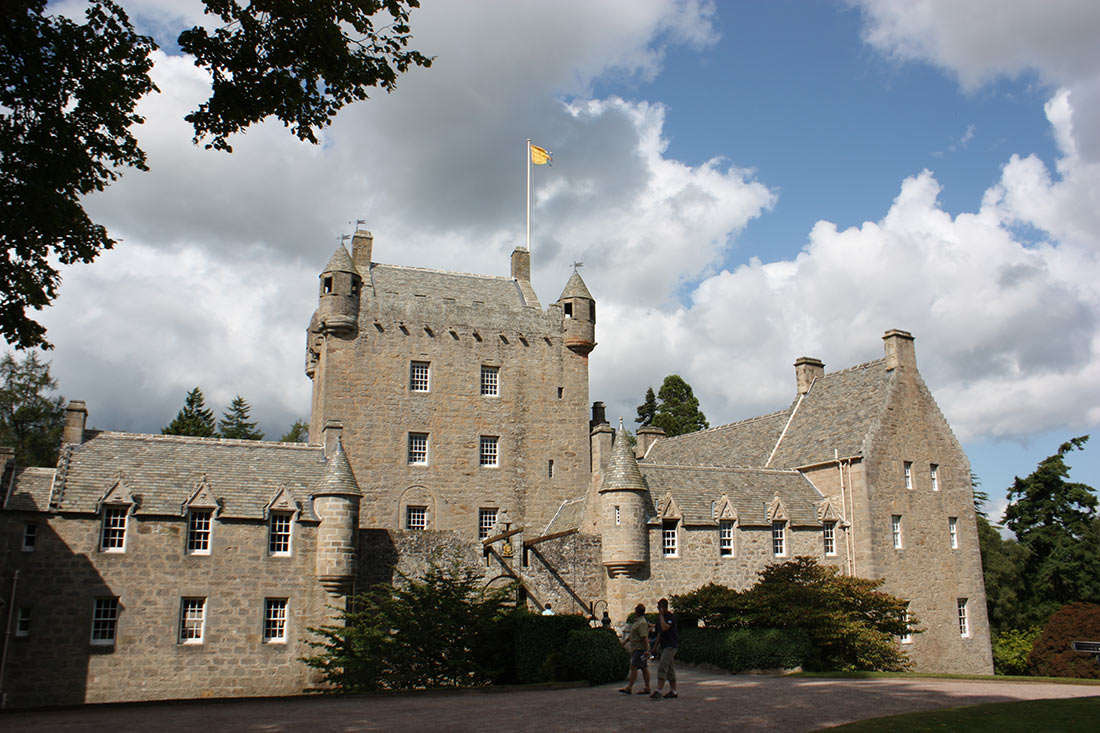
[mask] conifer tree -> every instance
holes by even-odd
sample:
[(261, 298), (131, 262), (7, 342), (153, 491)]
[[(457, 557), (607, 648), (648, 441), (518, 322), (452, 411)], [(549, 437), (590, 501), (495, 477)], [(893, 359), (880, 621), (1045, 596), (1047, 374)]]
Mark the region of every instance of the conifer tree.
[(280, 442), (296, 443), (301, 442), (308, 442), (309, 435), (308, 431), (309, 425), (301, 419), (297, 419), (293, 424), (286, 434), (281, 437)]
[(640, 427), (646, 427), (652, 424), (657, 410), (657, 401), (652, 387), (648, 387), (646, 392), (643, 404), (638, 406), (635, 421)]
[(57, 383), (50, 375), (50, 362), (41, 361), (36, 352), (30, 352), (18, 362), (9, 351), (0, 362), (0, 445), (15, 447), (15, 463), (20, 466), (52, 466), (56, 464), (58, 450), (65, 420), (64, 397), (48, 397), (44, 392), (55, 390)]
[(183, 407), (169, 425), (162, 429), (162, 434), (171, 435), (181, 435), (201, 437), (214, 437), (216, 425), (213, 411), (206, 408), (203, 394), (200, 388), (197, 386), (188, 393)]
[(249, 420), (251, 406), (238, 394), (224, 413), (222, 418), (219, 422), (219, 436), (226, 439), (260, 440), (264, 437), (263, 432), (257, 429), (256, 423)]
[(705, 416), (699, 408), (699, 401), (694, 395), (691, 387), (683, 378), (675, 373), (666, 377), (658, 393), (657, 409), (652, 421), (653, 426), (661, 428), (670, 437), (708, 428), (709, 424)]

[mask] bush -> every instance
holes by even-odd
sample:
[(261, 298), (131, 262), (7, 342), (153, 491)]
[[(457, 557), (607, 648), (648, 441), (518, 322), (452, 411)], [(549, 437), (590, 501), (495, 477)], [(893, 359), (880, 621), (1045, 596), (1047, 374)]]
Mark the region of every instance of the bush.
[(1072, 677), (1100, 679), (1100, 667), (1094, 655), (1075, 652), (1071, 650), (1071, 641), (1100, 641), (1100, 604), (1078, 602), (1066, 605), (1051, 616), (1035, 643), (1029, 656), (1029, 668), (1032, 674), (1041, 676)]
[(735, 673), (759, 669), (793, 669), (804, 665), (812, 651), (810, 639), (804, 631), (793, 629), (681, 629), (681, 645), (676, 659), (689, 663), (703, 663), (710, 664)]
[(1023, 630), (1009, 630), (993, 635), (992, 646), (995, 674), (1002, 675), (1027, 675), (1029, 671), (1028, 664), (1028, 659), (1035, 641), (1041, 632), (1041, 627), (1030, 627)]
[(560, 671), (562, 680), (585, 680), (592, 685), (596, 685), (625, 679), (629, 671), (629, 656), (623, 648), (616, 634), (612, 630), (587, 628), (568, 632), (568, 641), (561, 653), (562, 661)]
[(561, 679), (565, 662), (563, 651), (568, 642), (570, 631), (588, 629), (588, 622), (584, 617), (577, 615), (565, 615), (545, 616), (518, 611), (512, 620), (512, 630), (515, 641), (515, 680), (522, 683), (557, 681)]

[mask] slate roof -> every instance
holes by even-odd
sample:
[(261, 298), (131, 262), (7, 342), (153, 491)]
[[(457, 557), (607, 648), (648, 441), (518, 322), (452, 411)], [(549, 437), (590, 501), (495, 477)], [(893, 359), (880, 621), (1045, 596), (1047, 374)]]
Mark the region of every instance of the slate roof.
[(342, 442), (338, 442), (336, 450), (333, 455), (328, 461), (323, 478), (313, 493), (319, 495), (363, 496), (358, 485), (343, 447)]
[(508, 277), (478, 275), (404, 266), (373, 264), (370, 271), (371, 286), (375, 297), (383, 302), (391, 301), (396, 305), (406, 306), (410, 298), (422, 297), (432, 301), (433, 306), (438, 307), (442, 299), (452, 299), (458, 305), (466, 306), (480, 304), (493, 311), (538, 307), (537, 303), (528, 303), (516, 281)]
[(339, 245), (322, 273), (333, 272), (345, 272), (359, 274), (358, 271), (345, 247), (341, 244)]
[(787, 410), (730, 424), (670, 438), (660, 438), (650, 448), (644, 459), (657, 463), (695, 465), (761, 467), (765, 465), (791, 413)]
[(630, 489), (645, 490), (646, 486), (644, 482), (626, 432), (620, 419), (619, 427), (616, 432), (611, 454), (601, 482), (601, 492), (616, 489)]
[(11, 493), (3, 508), (18, 511), (44, 511), (48, 509), (50, 493), (54, 478), (55, 468), (29, 467), (24, 469), (16, 475)]
[(566, 298), (584, 298), (590, 300), (594, 300), (586, 285), (578, 272), (575, 269), (566, 284), (558, 300)]
[(768, 516), (768, 508), (777, 495), (781, 498), (787, 519), (795, 526), (821, 526), (817, 513), (817, 506), (825, 498), (802, 474), (793, 470), (785, 470), (720, 467), (694, 467), (641, 463), (640, 467), (655, 505), (670, 493), (680, 511), (685, 524), (716, 524), (714, 510), (726, 495), (741, 525), (770, 526), (771, 520)]
[(862, 454), (864, 441), (885, 409), (893, 384), (892, 373), (886, 370), (885, 359), (880, 359), (826, 375), (816, 380), (800, 403), (796, 403), (794, 413), (769, 465), (775, 467), (802, 467), (833, 460), (835, 455), (842, 457)]
[(327, 464), (322, 446), (315, 445), (111, 432), (94, 434), (79, 445), (68, 444), (63, 447), (50, 500), (59, 511), (95, 512), (99, 501), (119, 480), (135, 499), (139, 515), (182, 515), (185, 504), (204, 478), (211, 494), (221, 502), (223, 517), (262, 519), (267, 507), (281, 489), (287, 489), (302, 505), (304, 518), (313, 519), (309, 496), (325, 481)]
[(541, 534), (546, 535), (578, 529), (582, 522), (585, 504), (584, 497), (576, 499), (564, 501), (553, 518)]

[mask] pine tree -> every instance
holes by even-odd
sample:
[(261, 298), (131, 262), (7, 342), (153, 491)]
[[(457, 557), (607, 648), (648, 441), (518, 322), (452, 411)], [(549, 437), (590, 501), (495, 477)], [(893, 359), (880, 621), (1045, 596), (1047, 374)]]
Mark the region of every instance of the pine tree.
[(16, 464), (20, 466), (55, 466), (65, 419), (64, 398), (48, 396), (42, 393), (56, 389), (57, 383), (50, 375), (50, 362), (41, 361), (36, 352), (30, 352), (19, 362), (9, 351), (0, 362), (0, 445), (14, 446)]
[(188, 393), (183, 407), (169, 425), (162, 429), (162, 434), (171, 435), (181, 435), (201, 437), (213, 437), (215, 433), (215, 419), (212, 410), (206, 408), (203, 394), (200, 388), (197, 386)]
[(676, 373), (666, 377), (658, 393), (658, 405), (651, 424), (662, 429), (670, 437), (708, 428), (709, 424), (699, 407), (699, 401), (694, 395), (691, 386)]
[(308, 442), (309, 436), (308, 427), (308, 423), (298, 418), (293, 424), (287, 433), (280, 438), (280, 442), (295, 443), (303, 442)]
[(646, 392), (643, 404), (638, 406), (635, 421), (640, 427), (646, 427), (652, 424), (657, 410), (657, 401), (652, 387), (648, 387)]
[(251, 407), (241, 396), (237, 394), (219, 422), (219, 436), (226, 439), (262, 440), (264, 436), (263, 432), (258, 430), (255, 422), (249, 421)]

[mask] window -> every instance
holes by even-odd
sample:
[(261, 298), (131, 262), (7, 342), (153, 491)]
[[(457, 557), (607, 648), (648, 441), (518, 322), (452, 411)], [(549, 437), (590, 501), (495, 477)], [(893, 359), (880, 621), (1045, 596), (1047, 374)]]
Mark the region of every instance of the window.
[(333, 277), (323, 277), (323, 294), (331, 294), (333, 291)]
[(499, 367), (482, 365), (481, 370), (480, 393), (483, 396), (499, 396)]
[(410, 365), (410, 391), (417, 392), (429, 392), (429, 362), (413, 361)]
[(128, 507), (124, 506), (107, 506), (103, 511), (101, 546), (102, 552), (124, 552), (127, 521)]
[(891, 521), (892, 525), (892, 537), (893, 547), (896, 549), (902, 549), (902, 517), (899, 515), (892, 515)]
[(479, 540), (483, 540), (489, 537), (497, 523), (498, 512), (497, 508), (479, 508), (478, 531)]
[(827, 556), (836, 556), (836, 552), (835, 533), (836, 521), (826, 521), (823, 527), (823, 534), (824, 554)]
[(615, 526), (621, 526), (621, 508), (618, 504), (614, 507), (615, 513)]
[(20, 607), (18, 611), (18, 615), (16, 623), (15, 632), (15, 637), (28, 637), (30, 632), (31, 609), (28, 607)]
[(967, 598), (962, 598), (957, 600), (959, 632), (961, 637), (969, 637), (968, 619), (967, 612)]
[(931, 487), (933, 491), (939, 491), (938, 474), (938, 464), (930, 464), (930, 471)]
[(210, 554), (210, 542), (212, 511), (208, 510), (192, 510), (189, 514), (188, 522), (187, 549), (187, 554), (206, 555)]
[(269, 519), (269, 551), (270, 555), (286, 556), (291, 554), (291, 514), (286, 512), (272, 512)]
[(568, 301), (563, 304), (564, 308), (564, 317), (567, 319), (571, 319), (573, 316), (573, 303)]
[(735, 553), (734, 550), (734, 522), (730, 520), (722, 520), (719, 524), (719, 555), (725, 557), (733, 557)]
[(772, 533), (773, 555), (781, 557), (786, 555), (785, 536), (785, 523), (780, 521), (772, 522)]
[(557, 396), (558, 400), (563, 399), (564, 392), (564, 388), (559, 386), (557, 389)]
[(24, 528), (22, 550), (26, 552), (33, 551), (35, 548), (37, 537), (37, 523), (33, 522), (27, 522)]
[(428, 434), (424, 433), (408, 433), (408, 449), (407, 460), (410, 465), (426, 465), (428, 462)]
[(205, 598), (182, 598), (181, 603), (179, 633), (179, 644), (202, 644), (205, 618)]
[(286, 628), (288, 599), (282, 598), (265, 598), (263, 632), (263, 642), (268, 643), (285, 643), (287, 638)]
[(912, 635), (909, 630), (911, 617), (907, 606), (905, 610), (902, 613), (902, 620), (906, 627), (907, 631), (900, 636), (900, 643), (905, 644), (912, 644)]
[(665, 520), (662, 524), (662, 552), (665, 557), (676, 557), (678, 554), (678, 539), (677, 522), (674, 520)]
[(949, 539), (950, 549), (958, 549), (957, 518), (955, 517), (948, 517)]
[(114, 644), (116, 636), (119, 606), (118, 598), (97, 598), (94, 605), (91, 636), (91, 644), (106, 645)]
[(912, 461), (905, 461), (903, 464), (904, 484), (906, 489), (913, 489), (912, 480)]
[(479, 463), (481, 467), (499, 467), (499, 462), (498, 445), (499, 439), (497, 436), (480, 436), (480, 448)]
[(547, 472), (548, 474), (548, 478), (553, 478), (554, 474), (554, 462), (552, 458), (548, 462)]
[(406, 529), (411, 530), (427, 530), (427, 506), (406, 506)]

